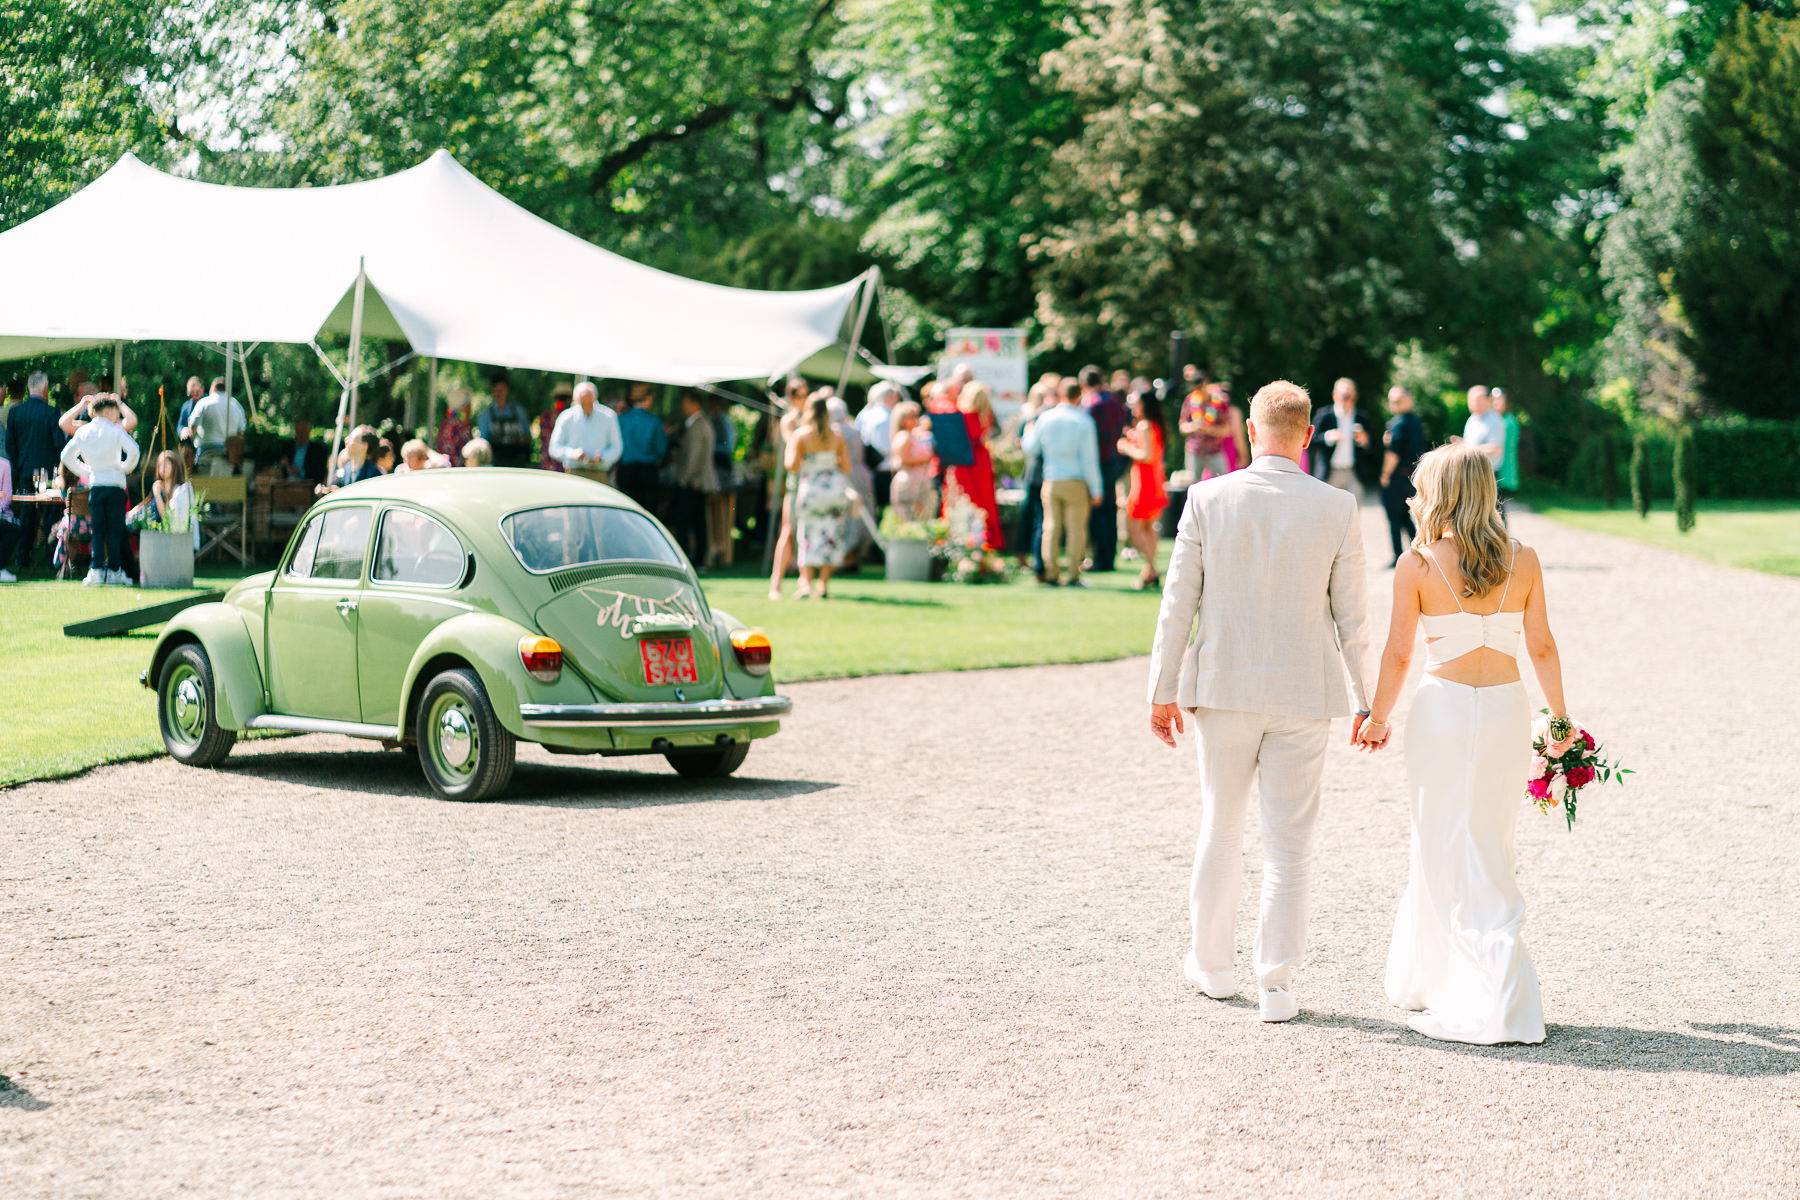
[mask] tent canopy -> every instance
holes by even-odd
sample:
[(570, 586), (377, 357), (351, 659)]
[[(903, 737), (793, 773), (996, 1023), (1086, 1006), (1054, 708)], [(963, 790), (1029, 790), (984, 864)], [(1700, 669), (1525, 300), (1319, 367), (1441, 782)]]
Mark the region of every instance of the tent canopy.
[(662, 272), (601, 249), (533, 215), (476, 179), (443, 149), (416, 167), (374, 181), (290, 190), (230, 187), (182, 179), (151, 168), (129, 153), (97, 180), (58, 206), (0, 235), (0, 361), (130, 340), (309, 343), (322, 331), (350, 333), (358, 266), (365, 272), (364, 336), (407, 342), (423, 357), (687, 385), (777, 376), (839, 338), (859, 289), (874, 282), (873, 271), (831, 289), (777, 292), (721, 287)]

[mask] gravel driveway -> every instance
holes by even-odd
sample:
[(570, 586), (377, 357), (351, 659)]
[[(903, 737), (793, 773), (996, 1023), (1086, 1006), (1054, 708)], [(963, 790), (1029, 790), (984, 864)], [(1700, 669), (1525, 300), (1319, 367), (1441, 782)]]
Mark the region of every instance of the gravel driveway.
[(1570, 1196), (1800, 1195), (1799, 807), (1800, 581), (1737, 572), (1521, 517), (1517, 527), (1543, 551), (1575, 709), (1642, 775), (1591, 798), (1574, 834), (1526, 809), (1519, 850), (1550, 1035), (1540, 1048), (1471, 1048), (1432, 1043), (1403, 1029), (1379, 990), (1386, 943), (1406, 864), (1401, 759), (1332, 750), (1301, 1020), (1263, 1027), (1250, 1000), (1211, 1002), (1184, 985), (1185, 889), (1197, 811), (1193, 764), (1143, 731), (1143, 662), (798, 685), (788, 730), (753, 751), (742, 779), (698, 788), (660, 767), (594, 770), (526, 751), (509, 800), (481, 806), (437, 802), (399, 755), (324, 736), (248, 744), (211, 774), (156, 761), (0, 793), (0, 1076), (0, 1176), (9, 1195), (341, 1197)]

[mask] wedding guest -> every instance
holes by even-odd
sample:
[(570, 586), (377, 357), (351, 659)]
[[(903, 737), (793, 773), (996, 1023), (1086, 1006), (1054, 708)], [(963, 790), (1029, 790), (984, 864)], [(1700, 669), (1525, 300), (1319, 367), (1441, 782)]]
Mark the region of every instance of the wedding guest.
[(660, 499), (659, 470), (669, 450), (669, 439), (661, 419), (650, 409), (655, 394), (648, 384), (636, 384), (627, 392), (627, 408), (617, 417), (621, 451), (616, 472), (615, 485), (649, 512), (657, 512)]
[(381, 473), (385, 475), (394, 473), (398, 465), (398, 455), (396, 449), (390, 440), (386, 438), (380, 438), (374, 456), (377, 466)]
[(431, 450), (422, 440), (415, 438), (404, 443), (400, 450), (401, 464), (395, 468), (395, 473), (407, 473), (418, 470), (446, 468), (452, 465), (449, 459)]
[(733, 533), (735, 526), (735, 453), (737, 429), (724, 396), (712, 395), (707, 398), (708, 417), (714, 431), (714, 466), (719, 488), (707, 496), (708, 548), (706, 566), (730, 565), (733, 558)]
[(196, 468), (206, 468), (209, 456), (223, 455), (228, 441), (246, 430), (247, 420), (242, 404), (227, 392), (225, 380), (219, 376), (212, 381), (211, 393), (194, 406), (187, 428), (195, 448)]
[(984, 542), (989, 547), (1004, 547), (1004, 537), (999, 516), (991, 450), (988, 443), (995, 426), (989, 385), (973, 380), (959, 390), (957, 405), (975, 460), (973, 464), (948, 467), (944, 498), (946, 517), (956, 497), (961, 495), (982, 512), (984, 519)]
[[(58, 424), (57, 414), (48, 401), (49, 382), (47, 374), (41, 370), (32, 372), (28, 378), (26, 400), (12, 407), (8, 415), (7, 453), (13, 478), (21, 492), (34, 485), (37, 474), (42, 471), (47, 475), (55, 470), (67, 440)], [(20, 573), (29, 570), (39, 534), (41, 505), (22, 505), (20, 538), (17, 550), (17, 563)]]
[(1161, 579), (1157, 564), (1160, 522), (1168, 502), (1165, 479), (1165, 451), (1161, 406), (1146, 386), (1132, 394), (1130, 405), (1133, 424), (1119, 441), (1119, 451), (1132, 463), (1126, 513), (1128, 534), (1143, 563), (1136, 586), (1139, 591), (1160, 587)]
[(181, 456), (173, 451), (166, 450), (159, 453), (155, 461), (155, 478), (145, 500), (128, 514), (128, 522), (136, 527), (155, 526), (169, 532), (177, 532), (191, 526), (195, 550), (200, 548), (200, 531), (198, 522), (194, 520), (195, 494), (192, 485), (188, 480)]
[(1085, 366), (1080, 374), (1081, 406), (1094, 423), (1098, 442), (1102, 486), (1097, 503), (1090, 509), (1088, 539), (1091, 550), (1092, 571), (1101, 573), (1114, 571), (1118, 536), (1117, 489), (1127, 461), (1117, 450), (1118, 441), (1130, 420), (1122, 395), (1101, 389), (1102, 374), (1098, 366)]
[[(178, 442), (191, 450), (193, 444), (189, 429), (194, 408), (205, 398), (206, 390), (202, 381), (197, 375), (189, 378), (186, 384), (186, 398), (180, 407), (176, 425)], [(187, 460), (191, 466), (192, 460), (191, 454)]]
[(1333, 384), (1332, 403), (1319, 409), (1313, 419), (1315, 430), (1311, 448), (1312, 475), (1361, 499), (1363, 477), (1368, 474), (1371, 458), (1379, 458), (1379, 453), (1369, 433), (1371, 422), (1366, 413), (1357, 407), (1357, 389), (1349, 378), (1340, 378)]
[(890, 382), (883, 381), (873, 385), (864, 408), (856, 415), (855, 428), (863, 446), (865, 465), (870, 473), (874, 512), (883, 509), (889, 504), (893, 468), (891, 451), (892, 437), (892, 411), (901, 398), (899, 388)]
[[(1082, 379), (1065, 380), (1062, 402), (1039, 417), (1026, 438), (1026, 455), (1041, 453), (1044, 465), (1043, 502), (1045, 514), (1042, 544), (1044, 571), (1041, 581), (1048, 586), (1058, 586), (1063, 578), (1057, 557), (1066, 538), (1069, 565), (1068, 587), (1086, 587), (1082, 574), (1090, 514), (1101, 505), (1104, 478), (1100, 464), (1096, 423), (1082, 406), (1086, 388)], [(1087, 368), (1082, 374), (1098, 383), (1098, 369)]]
[(1519, 454), (1520, 424), (1512, 412), (1509, 398), (1503, 389), (1495, 387), (1490, 392), (1491, 410), (1500, 417), (1503, 429), (1502, 454), (1496, 465), (1496, 473), (1502, 514), (1518, 491), (1520, 480)]
[(542, 450), (538, 465), (543, 469), (561, 472), (564, 467), (549, 453), (549, 444), (556, 422), (560, 416), (573, 402), (573, 384), (562, 380), (553, 386), (550, 406), (538, 420), (536, 424), (538, 443)]
[(479, 436), (492, 446), (495, 466), (529, 468), (532, 448), (532, 437), (528, 415), (521, 406), (510, 402), (510, 380), (503, 375), (492, 379), (490, 386), (491, 402), (480, 414), (478, 424)]
[(137, 465), (141, 454), (136, 442), (119, 423), (119, 401), (112, 395), (95, 396), (89, 407), (93, 419), (63, 447), (59, 460), (71, 470), (83, 473), (89, 478), (88, 505), (93, 528), (91, 566), (83, 581), (86, 586), (109, 584), (129, 586), (132, 582), (123, 569), (123, 555), (128, 475)]
[(293, 445), (281, 464), (283, 474), (290, 480), (323, 483), (327, 472), (326, 458), (329, 452), (328, 448), (311, 442), (312, 423), (304, 417), (296, 418), (293, 424)]
[(705, 559), (707, 497), (718, 490), (719, 483), (713, 459), (714, 435), (713, 427), (704, 410), (700, 394), (690, 389), (683, 392), (681, 403), (682, 424), (678, 433), (674, 481), (676, 490), (671, 505), (671, 532), (692, 563), (703, 564)]
[[(72, 437), (91, 419), (90, 410), (93, 402), (101, 393), (95, 384), (85, 383), (82, 387), (82, 394), (71, 408), (58, 417), (58, 428), (68, 437)], [(139, 420), (123, 398), (114, 395), (119, 411), (119, 425), (128, 433), (134, 433)]]
[(1493, 411), (1491, 398), (1488, 388), (1482, 385), (1475, 385), (1468, 390), (1467, 397), (1469, 413), (1460, 440), (1474, 446), (1497, 467), (1504, 456), (1506, 432), (1503, 417)]
[(1216, 478), (1248, 463), (1248, 444), (1242, 416), (1222, 388), (1207, 381), (1202, 373), (1190, 363), (1188, 369), (1198, 375), (1200, 380), (1183, 401), (1178, 427), (1185, 438), (1184, 466), (1192, 481), (1198, 482), (1210, 475)]
[[(1044, 573), (1041, 548), (1043, 511), (1042, 498), (1043, 466), (1041, 454), (1025, 454), (1024, 500), (1020, 507), (1015, 533), (1021, 564), (1028, 563), (1035, 577), (1041, 578)], [(1022, 448), (1025, 438), (1040, 416), (1060, 400), (1061, 376), (1046, 373), (1029, 389), (1026, 401), (1021, 408), (1016, 429), (1016, 436)]]
[[(66, 510), (50, 531), (49, 542), (51, 553), (50, 564), (52, 568), (60, 571), (83, 546), (92, 547), (92, 517), (79, 515), (71, 507)], [(87, 486), (85, 477), (65, 465), (59, 465), (56, 469), (62, 495), (68, 497), (75, 489)]]
[(463, 449), (475, 435), (467, 416), (472, 392), (466, 387), (459, 385), (450, 389), (446, 401), (446, 411), (435, 436), (435, 449), (453, 465), (461, 464)]
[(832, 570), (844, 560), (845, 519), (851, 506), (848, 477), (851, 465), (848, 447), (843, 437), (833, 428), (827, 397), (816, 394), (808, 400), (805, 420), (796, 427), (787, 448), (786, 467), (798, 481), (794, 500), (795, 528), (800, 576), (797, 598), (814, 596), (814, 577), (817, 573), (817, 597), (827, 599)]
[(923, 521), (937, 509), (937, 493), (931, 469), (936, 454), (928, 423), (917, 402), (905, 401), (895, 406), (891, 422), (893, 431), (890, 447), (896, 467), (891, 483), (890, 504), (904, 520), (911, 522)]
[(618, 415), (600, 403), (597, 386), (588, 380), (575, 386), (573, 394), (574, 403), (557, 418), (548, 451), (561, 462), (564, 470), (606, 484), (622, 451)]
[(0, 585), (16, 582), (18, 577), (5, 565), (11, 562), (19, 540), (22, 536), (22, 523), (11, 507), (13, 494), (10, 459), (0, 453)]
[(794, 554), (794, 513), (793, 494), (797, 483), (787, 466), (788, 450), (810, 400), (809, 386), (803, 378), (796, 376), (788, 380), (784, 395), (780, 398), (781, 416), (769, 427), (774, 469), (768, 475), (778, 492), (771, 496), (771, 503), (780, 503), (780, 519), (771, 575), (769, 597), (773, 599), (781, 599), (781, 585)]
[(381, 472), (374, 458), (381, 439), (372, 426), (358, 425), (349, 435), (344, 448), (343, 463), (333, 475), (330, 483), (322, 487), (320, 491), (331, 491), (373, 478), (380, 478)]
[(828, 397), (827, 406), (834, 430), (845, 441), (850, 457), (849, 485), (859, 503), (846, 518), (846, 557), (841, 565), (846, 568), (857, 565), (862, 551), (871, 541), (863, 514), (874, 514), (873, 477), (867, 462), (866, 447), (842, 397), (835, 396)]
[(1389, 523), (1392, 552), (1391, 570), (1417, 535), (1410, 505), (1415, 490), (1412, 478), (1420, 459), (1427, 450), (1427, 440), (1422, 423), (1414, 411), (1414, 398), (1407, 388), (1396, 385), (1389, 390), (1388, 409), (1393, 414), (1384, 431), (1384, 455), (1380, 483), (1382, 503)]
[(493, 464), (493, 448), (482, 438), (477, 437), (465, 444), (462, 451), (463, 466), (471, 468), (487, 467)]
[[(14, 377), (6, 381), (3, 392), (0, 392), (0, 459), (8, 459), (7, 420), (13, 406), (23, 401), (25, 397), (25, 384), (23, 378)], [(0, 567), (10, 559), (0, 557)]]

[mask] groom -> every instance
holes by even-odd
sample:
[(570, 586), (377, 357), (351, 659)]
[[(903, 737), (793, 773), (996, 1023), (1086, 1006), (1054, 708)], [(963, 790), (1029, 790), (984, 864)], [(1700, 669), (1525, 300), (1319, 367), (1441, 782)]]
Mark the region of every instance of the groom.
[(1254, 462), (1248, 469), (1196, 484), (1187, 492), (1151, 655), (1149, 690), (1151, 731), (1172, 748), (1187, 711), (1197, 730), (1203, 813), (1190, 894), (1192, 945), (1184, 966), (1186, 977), (1214, 999), (1234, 996), (1234, 925), (1242, 872), (1241, 847), (1252, 783), (1260, 783), (1264, 863), (1261, 905), (1254, 955), (1262, 1021), (1286, 1021), (1298, 1014), (1290, 977), (1304, 950), (1310, 873), (1322, 771), (1332, 717), (1351, 715), (1345, 675), (1356, 698), (1352, 742), (1367, 713), (1364, 559), (1355, 496), (1312, 477), (1303, 464), (1312, 433), (1309, 393), (1294, 383), (1279, 380), (1262, 388), (1251, 401), (1248, 431)]

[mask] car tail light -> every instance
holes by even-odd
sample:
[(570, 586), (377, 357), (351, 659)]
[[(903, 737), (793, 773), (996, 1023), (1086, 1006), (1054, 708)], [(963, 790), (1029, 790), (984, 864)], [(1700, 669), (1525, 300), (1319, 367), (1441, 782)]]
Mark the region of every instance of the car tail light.
[(561, 646), (551, 638), (539, 636), (527, 636), (520, 639), (519, 652), (523, 666), (532, 677), (542, 682), (554, 682), (559, 676), (562, 668), (563, 652)]
[(757, 675), (765, 674), (769, 669), (772, 658), (772, 645), (767, 635), (760, 630), (750, 629), (737, 629), (731, 635), (731, 643), (739, 663), (747, 672)]

